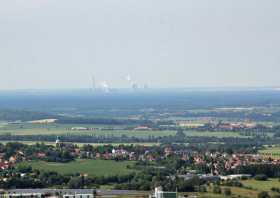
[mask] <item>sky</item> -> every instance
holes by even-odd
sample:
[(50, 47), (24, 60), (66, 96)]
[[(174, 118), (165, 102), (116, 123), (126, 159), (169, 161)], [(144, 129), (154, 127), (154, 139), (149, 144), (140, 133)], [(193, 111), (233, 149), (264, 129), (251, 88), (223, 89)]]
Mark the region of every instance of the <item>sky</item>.
[(140, 0), (1, 0), (0, 9), (0, 89), (46, 89), (69, 88), (86, 88), (91, 87), (93, 75), (97, 84), (105, 84), (114, 88), (129, 87), (133, 81), (141, 86), (146, 84), (150, 87), (219, 87), (280, 86), (280, 23), (279, 0)]

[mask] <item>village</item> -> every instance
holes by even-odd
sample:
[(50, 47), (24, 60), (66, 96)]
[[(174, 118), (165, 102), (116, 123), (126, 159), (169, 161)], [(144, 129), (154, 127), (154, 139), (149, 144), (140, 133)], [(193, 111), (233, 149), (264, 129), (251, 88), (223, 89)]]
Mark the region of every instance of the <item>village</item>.
[[(55, 146), (40, 144), (36, 144), (36, 146), (26, 145), (19, 143), (10, 143), (6, 145), (2, 145), (2, 151), (0, 154), (0, 169), (3, 170), (11, 169), (21, 162), (39, 160), (51, 162), (60, 162), (65, 163), (79, 159), (107, 160), (124, 161), (145, 162), (164, 168), (163, 162), (170, 159), (174, 159), (179, 160), (188, 165), (187, 169), (176, 171), (181, 174), (191, 174), (195, 173), (199, 174), (204, 173), (200, 170), (202, 166), (206, 175), (218, 176), (222, 179), (226, 179), (228, 173), (235, 173), (240, 167), (244, 167), (252, 165), (280, 165), (280, 159), (268, 154), (250, 153), (239, 153), (232, 151), (224, 152), (218, 151), (200, 150), (186, 146), (181, 146), (169, 144), (165, 145), (146, 146), (142, 145), (120, 145), (116, 146), (110, 145), (93, 146), (89, 144), (78, 146), (74, 144), (61, 142), (58, 137), (55, 143)], [(230, 174), (228, 178), (234, 177)], [(194, 166), (194, 170), (189, 169)]]

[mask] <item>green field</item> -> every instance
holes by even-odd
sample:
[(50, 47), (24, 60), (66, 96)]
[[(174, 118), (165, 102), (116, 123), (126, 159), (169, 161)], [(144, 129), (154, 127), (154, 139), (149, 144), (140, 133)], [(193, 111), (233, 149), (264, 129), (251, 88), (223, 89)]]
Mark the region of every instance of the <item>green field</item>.
[(252, 187), (250, 188), (255, 189), (261, 191), (270, 191), (272, 187), (278, 187), (278, 188), (280, 187), (280, 183), (278, 179), (270, 179), (266, 181), (259, 181), (252, 179), (248, 180), (244, 180), (242, 181), (243, 185), (247, 187)]
[(56, 163), (40, 161), (24, 162), (22, 163), (25, 164), (30, 165), (35, 169), (37, 169), (43, 171), (54, 171), (63, 174), (69, 174), (78, 173), (87, 174), (90, 176), (104, 176), (121, 175), (125, 175), (130, 173), (135, 171), (127, 168), (128, 165), (132, 165), (136, 162), (128, 161), (118, 162), (110, 160), (82, 160), (80, 159), (75, 161), (67, 163)]
[(256, 198), (259, 192), (266, 191), (272, 196), (280, 194), (271, 191), (272, 186), (273, 187), (280, 187), (280, 182), (276, 179), (270, 179), (267, 181), (257, 181), (253, 179), (249, 179), (251, 180), (246, 180), (242, 181), (244, 187), (227, 187), (221, 186), (222, 192), (224, 188), (230, 188), (232, 193), (232, 195), (230, 196), (226, 196), (222, 194), (216, 194), (212, 193), (213, 189), (212, 185), (207, 188), (208, 192), (204, 193), (186, 193), (189, 195), (195, 195), (199, 197), (200, 198), (234, 198), (238, 197), (249, 198)]
[(233, 137), (246, 138), (249, 136), (242, 136), (237, 132), (226, 132), (228, 131), (222, 132), (211, 132), (205, 131), (207, 132), (190, 131), (186, 131), (185, 133), (187, 136), (191, 136), (206, 137), (217, 137), (221, 138), (226, 137)]
[(177, 131), (172, 131), (168, 130), (164, 131), (156, 130), (151, 131), (149, 130), (140, 130), (142, 131), (132, 130), (119, 129), (111, 130), (106, 129), (84, 130), (81, 131), (77, 130), (71, 130), (72, 127), (77, 127), (100, 128), (109, 128), (114, 126), (107, 126), (101, 125), (103, 126), (97, 125), (85, 125), (51, 124), (32, 124), (25, 123), (21, 124), (13, 124), (5, 125), (0, 128), (0, 134), (24, 135), (60, 135), (67, 134), (84, 135), (107, 136), (121, 136), (125, 135), (131, 137), (133, 136), (141, 138), (151, 136), (156, 136), (154, 137), (163, 136), (175, 135)]
[[(150, 136), (158, 137), (161, 136), (174, 136), (177, 132), (174, 130), (163, 130), (165, 131), (159, 130), (129, 130), (123, 129), (119, 126), (90, 125), (60, 124), (38, 124), (23, 123), (19, 124), (3, 124), (0, 128), (0, 134), (23, 135), (66, 135), (64, 134), (73, 135), (83, 135), (106, 136), (117, 136), (115, 137), (123, 136), (143, 138), (146, 138)], [(185, 131), (185, 135), (192, 137), (192, 136), (207, 137), (238, 137), (242, 138), (242, 137), (246, 138), (248, 136), (242, 136), (237, 132), (211, 132)], [(93, 130), (70, 130), (74, 127), (79, 127), (96, 128)], [(110, 130), (107, 128), (113, 128), (114, 126), (115, 130)]]
[(235, 187), (222, 187), (221, 186), (222, 192), (224, 188), (230, 188), (232, 193), (232, 195), (230, 196), (226, 196), (222, 193), (223, 194), (216, 194), (212, 193), (212, 188), (210, 187), (207, 188), (208, 192), (204, 193), (186, 193), (189, 195), (194, 195), (198, 197), (199, 198), (234, 198), (238, 197), (247, 198), (256, 198), (259, 191), (252, 190), (243, 188)]
[[(64, 142), (67, 143), (71, 143), (76, 145), (79, 146), (79, 147), (84, 145), (87, 144), (94, 146), (100, 146), (107, 145), (109, 144), (114, 146), (125, 145), (137, 145), (150, 147), (151, 146), (159, 146), (160, 144), (161, 143), (145, 142), (128, 143), (84, 143), (68, 142)], [(46, 141), (42, 142), (30, 141), (15, 141), (17, 142), (29, 145), (33, 145), (37, 143), (43, 143), (47, 145), (50, 145), (55, 146), (55, 142), (48, 142)], [(1, 143), (5, 144), (13, 141), (1, 141)]]
[(272, 147), (267, 147), (261, 150), (259, 150), (259, 153), (267, 157), (271, 157), (277, 159), (279, 159), (280, 157), (280, 148), (279, 146), (276, 146)]
[[(34, 124), (24, 123), (22, 124), (13, 124), (5, 125), (0, 128), (0, 134), (24, 135), (60, 135), (67, 134), (84, 135), (107, 136), (121, 136), (125, 135), (131, 137), (133, 136), (141, 138), (151, 136), (156, 136), (154, 137), (163, 136), (175, 135), (177, 131), (172, 131), (168, 130), (164, 131), (156, 130), (143, 130), (139, 131), (135, 130), (127, 130), (123, 129), (107, 130), (114, 126), (94, 125), (79, 125), (57, 124)], [(72, 127), (78, 127), (99, 128), (92, 130), (71, 130)], [(102, 129), (105, 127), (106, 129)]]

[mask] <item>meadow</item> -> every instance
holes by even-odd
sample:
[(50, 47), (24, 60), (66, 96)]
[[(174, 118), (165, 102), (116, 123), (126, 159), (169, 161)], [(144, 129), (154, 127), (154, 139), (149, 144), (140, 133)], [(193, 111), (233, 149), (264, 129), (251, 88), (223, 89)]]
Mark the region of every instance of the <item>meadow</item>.
[(204, 131), (206, 132), (194, 131), (185, 131), (185, 133), (186, 135), (192, 137), (190, 136), (203, 137), (216, 137), (220, 138), (233, 137), (246, 138), (250, 136), (242, 136), (237, 132), (232, 132), (226, 131), (216, 132)]
[(242, 182), (245, 187), (249, 187), (253, 189), (255, 189), (261, 191), (270, 191), (272, 187), (279, 188), (280, 186), (280, 181), (277, 179), (269, 179), (266, 181), (259, 181), (252, 179), (248, 180), (243, 180)]
[[(122, 136), (142, 138), (147, 138), (150, 136), (158, 137), (171, 136), (177, 135), (175, 130), (139, 130), (127, 129), (126, 126), (93, 125), (57, 124), (40, 124), (22, 123), (19, 124), (3, 124), (0, 128), (0, 134), (23, 135), (82, 135), (105, 136), (114, 136), (118, 137)], [(191, 137), (195, 136), (200, 137), (221, 137), (219, 138), (228, 137), (237, 137), (242, 138), (242, 137), (246, 138), (249, 136), (242, 136), (237, 132), (229, 132), (225, 131), (217, 132), (202, 132), (193, 130), (184, 131), (186, 135)], [(91, 128), (91, 130), (70, 130), (74, 127), (82, 127)]]
[(280, 147), (278, 146), (273, 146), (271, 147), (267, 147), (261, 150), (259, 150), (259, 153), (264, 156), (269, 157), (276, 159), (280, 159)]
[[(86, 143), (70, 142), (80, 147), (86, 144), (88, 144), (94, 146), (100, 146), (107, 145), (109, 144), (114, 146), (125, 145), (131, 145), (131, 144), (135, 145), (148, 146), (146, 147), (155, 146), (159, 146), (160, 144), (161, 143), (149, 142), (143, 142), (127, 143), (96, 143)], [(29, 145), (33, 145), (39, 143), (43, 143), (47, 145), (50, 145), (55, 146), (55, 142), (50, 142), (46, 141), (42, 142), (28, 141), (15, 141), (17, 142)], [(12, 141), (1, 141), (2, 144), (5, 144), (10, 142)], [(67, 143), (71, 143), (69, 142), (64, 142)]]
[(48, 162), (40, 161), (22, 162), (22, 164), (29, 165), (31, 165), (33, 169), (35, 169), (43, 171), (54, 171), (63, 174), (68, 174), (79, 173), (86, 174), (90, 176), (105, 176), (124, 175), (128, 174), (134, 171), (134, 170), (126, 168), (128, 167), (126, 166), (132, 165), (136, 162), (128, 161), (123, 161), (119, 162), (110, 160), (93, 160), (79, 159), (77, 160), (72, 162), (66, 163), (60, 163)]
[(267, 181), (257, 181), (253, 179), (249, 179), (251, 180), (245, 180), (241, 181), (244, 186), (245, 187), (227, 187), (221, 186), (222, 192), (224, 188), (230, 188), (232, 193), (232, 195), (230, 196), (226, 196), (222, 194), (216, 194), (212, 193), (213, 187), (212, 185), (208, 187), (207, 192), (205, 193), (186, 193), (189, 195), (197, 195), (198, 197), (205, 198), (221, 198), (236, 197), (253, 198), (257, 197), (259, 192), (265, 191), (269, 192), (270, 196), (278, 195), (280, 194), (271, 191), (272, 186), (273, 187), (278, 187), (279, 189), (280, 183), (277, 179), (270, 179)]

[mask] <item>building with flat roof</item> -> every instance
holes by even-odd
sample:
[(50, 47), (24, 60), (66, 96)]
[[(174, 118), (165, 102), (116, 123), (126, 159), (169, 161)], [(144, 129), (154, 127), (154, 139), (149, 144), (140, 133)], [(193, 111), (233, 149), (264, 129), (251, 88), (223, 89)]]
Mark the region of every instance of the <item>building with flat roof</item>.
[(149, 197), (150, 198), (177, 198), (177, 192), (173, 192), (163, 191), (161, 187), (156, 187), (153, 195), (152, 193)]
[(93, 189), (15, 189), (13, 190), (8, 190), (4, 192), (3, 197), (12, 198), (19, 198), (17, 197), (26, 198), (36, 198), (49, 197), (68, 198), (94, 198), (95, 196), (96, 191)]

